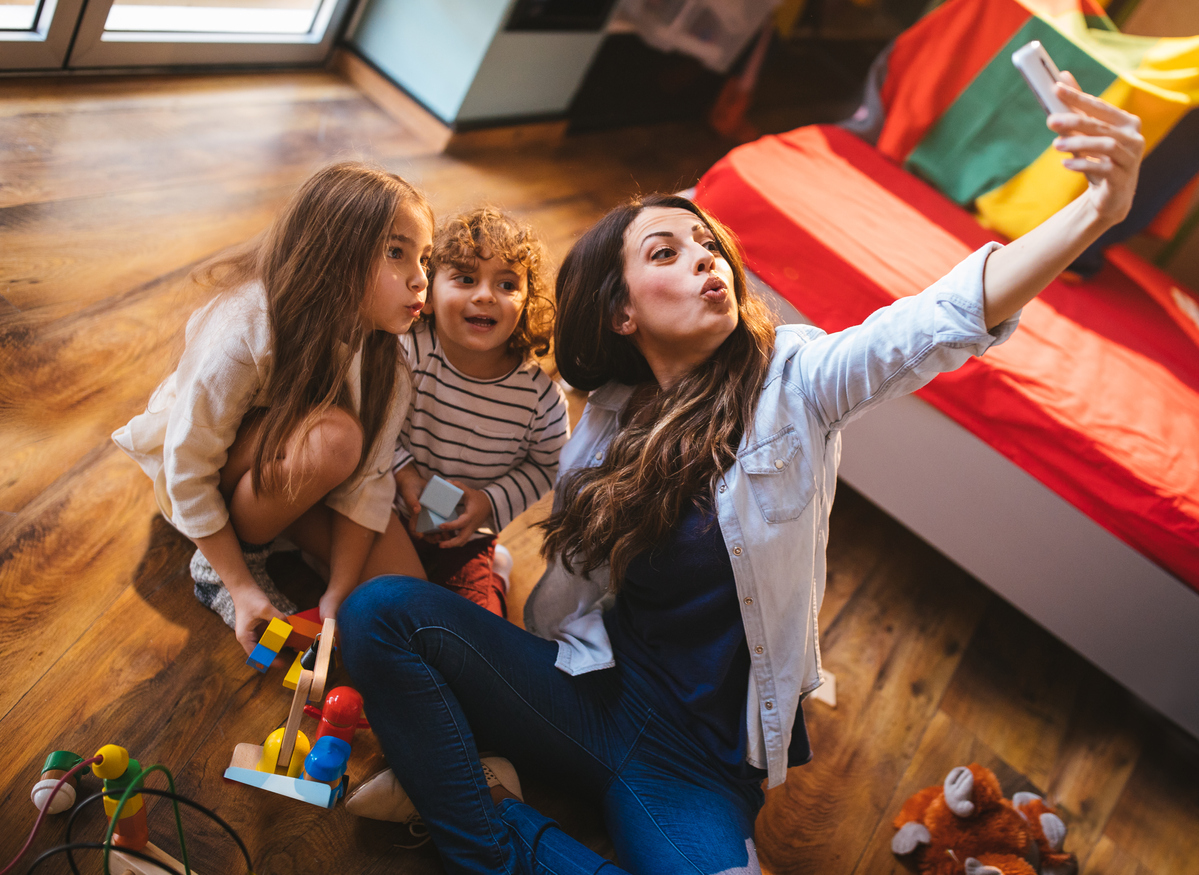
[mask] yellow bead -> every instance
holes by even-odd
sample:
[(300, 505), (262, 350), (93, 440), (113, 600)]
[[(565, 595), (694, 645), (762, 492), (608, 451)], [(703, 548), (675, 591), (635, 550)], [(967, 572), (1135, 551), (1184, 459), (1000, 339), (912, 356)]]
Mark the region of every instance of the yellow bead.
[[(262, 758), (256, 768), (259, 772), (275, 773), (285, 728), (281, 727), (272, 732), (264, 742)], [(304, 761), (311, 749), (311, 744), (303, 732), (299, 730), (294, 744), (292, 756), (286, 773), (287, 777), (299, 777), (302, 771)]]
[(115, 744), (107, 744), (99, 749), (95, 755), (103, 757), (103, 761), (92, 765), (92, 771), (97, 777), (107, 780), (112, 780), (122, 776), (128, 767), (129, 759), (127, 750)]

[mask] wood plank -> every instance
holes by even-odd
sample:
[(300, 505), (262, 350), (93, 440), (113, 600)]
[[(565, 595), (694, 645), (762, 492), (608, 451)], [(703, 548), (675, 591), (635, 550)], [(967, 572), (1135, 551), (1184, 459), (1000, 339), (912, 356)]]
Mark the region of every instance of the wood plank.
[(5, 606), (4, 622), (0, 624), (0, 658), (4, 662), (6, 683), (0, 687), (0, 715), (5, 715), (124, 591), (146, 548), (149, 516), (153, 511), (153, 499), (145, 481), (130, 480), (127, 457), (111, 444), (88, 453), (66, 474), (12, 517), (0, 532), (0, 600)]
[(994, 598), (960, 570), (911, 535), (898, 539), (890, 561), (863, 583), (822, 636), (823, 661), (838, 678), (838, 707), (834, 710), (817, 705), (805, 709), (814, 755), (812, 763), (790, 770), (786, 783), (767, 792), (766, 804), (757, 821), (757, 844), (764, 863), (775, 873), (851, 873), (874, 833), (956, 669), (966, 645), (988, 602)]
[(105, 110), (85, 113), (37, 112), (0, 116), (0, 166), (5, 172), (5, 185), (0, 190), (0, 207), (153, 189), (180, 180), (180, 167), (186, 165), (190, 181), (226, 182), (256, 171), (267, 173), (289, 167), (302, 178), (331, 157), (371, 160), (381, 147), (389, 154), (428, 154), (434, 151), (424, 140), (383, 113), (353, 89), (341, 82), (338, 100), (326, 95), (310, 101), (297, 101), (285, 93), (258, 92), (259, 99), (192, 105), (187, 112), (175, 112), (169, 97), (131, 98)]
[(1109, 839), (1104, 837), (1098, 843), (1086, 862), (1080, 869), (1081, 875), (1154, 875), (1153, 871), (1140, 864), (1132, 855), (1125, 852)]
[(1103, 833), (1103, 828), (1123, 790), (1140, 752), (1132, 711), (1136, 708), (1129, 694), (1007, 603), (999, 600), (981, 624), (941, 705), (948, 715), (977, 736), (1045, 792), (1071, 830), (1071, 850), (1084, 860)]
[(1135, 860), (1148, 871), (1162, 875), (1199, 875), (1199, 748), (1194, 739), (1156, 714), (1146, 714), (1149, 725), (1144, 732), (1142, 753), (1104, 830), (1104, 837), (1113, 843), (1125, 857)]
[(826, 629), (832, 625), (840, 612), (864, 581), (868, 580), (889, 557), (899, 541), (911, 535), (900, 528), (880, 510), (846, 484), (839, 482), (830, 518), (830, 529), (826, 557), (826, 586), (820, 613), (821, 628)]
[(37, 324), (69, 315), (163, 279), (228, 246), (246, 240), (265, 228), (309, 170), (305, 168), (291, 171), (277, 182), (270, 180), (240, 181), (223, 187), (207, 183), (181, 184), (162, 191), (143, 191), (0, 209), (0, 239), (4, 247), (0, 260), (0, 278), (5, 282), (7, 300)]

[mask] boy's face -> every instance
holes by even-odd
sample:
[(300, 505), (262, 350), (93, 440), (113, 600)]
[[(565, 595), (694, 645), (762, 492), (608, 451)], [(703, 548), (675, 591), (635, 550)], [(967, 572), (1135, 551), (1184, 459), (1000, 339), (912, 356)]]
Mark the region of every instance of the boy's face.
[(439, 340), (449, 351), (452, 357), (456, 348), (466, 354), (504, 351), (522, 313), (528, 292), (526, 267), (493, 256), (490, 251), (484, 249), (474, 270), (467, 270), (451, 265), (439, 268), (433, 278), (431, 292), (431, 304)]

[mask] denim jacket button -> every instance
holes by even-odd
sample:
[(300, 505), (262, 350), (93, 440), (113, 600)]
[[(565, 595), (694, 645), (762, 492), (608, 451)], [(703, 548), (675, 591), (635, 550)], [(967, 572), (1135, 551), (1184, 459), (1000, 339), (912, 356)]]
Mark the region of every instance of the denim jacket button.
[(775, 459), (774, 464), (775, 468), (780, 470), (784, 468), (786, 463), (781, 459)]
[(763, 652), (763, 648), (760, 644), (754, 648), (756, 654), (762, 654)]
[(601, 452), (597, 452), (594, 457), (595, 460), (598, 461), (602, 460), (603, 455), (602, 450)]
[(723, 494), (726, 490), (726, 485), (722, 483), (719, 487), (719, 492)]
[(773, 702), (768, 700), (764, 704), (764, 705), (767, 710), (772, 710), (773, 706)]
[(743, 602), (747, 605), (752, 605), (754, 601), (755, 600), (751, 597), (746, 597)]
[(742, 548), (739, 546), (735, 546), (737, 547), (734, 547), (732, 552), (736, 555), (740, 556), (742, 552)]

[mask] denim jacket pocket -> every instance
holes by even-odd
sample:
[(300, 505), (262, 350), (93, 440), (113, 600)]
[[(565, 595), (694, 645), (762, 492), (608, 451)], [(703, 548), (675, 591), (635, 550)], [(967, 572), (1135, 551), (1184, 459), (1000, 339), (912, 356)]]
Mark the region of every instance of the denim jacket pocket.
[(815, 494), (815, 482), (809, 461), (801, 451), (801, 439), (792, 425), (745, 450), (739, 458), (739, 464), (747, 476), (752, 490), (765, 519), (772, 524), (797, 519), (808, 505)]

